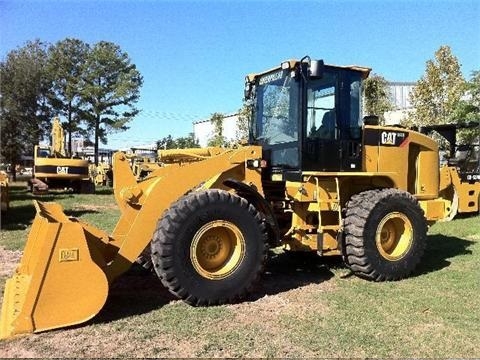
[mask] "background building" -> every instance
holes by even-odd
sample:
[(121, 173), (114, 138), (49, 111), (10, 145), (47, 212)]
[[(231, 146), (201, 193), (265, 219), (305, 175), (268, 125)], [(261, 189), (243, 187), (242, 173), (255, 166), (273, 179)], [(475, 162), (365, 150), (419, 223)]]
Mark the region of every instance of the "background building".
[(410, 97), (411, 93), (415, 86), (415, 82), (391, 82), (388, 84), (390, 92), (391, 99), (394, 109), (384, 114), (385, 118), (385, 124), (388, 125), (400, 124), (401, 120), (405, 119), (409, 112), (413, 109), (410, 101)]
[[(193, 123), (193, 130), (195, 139), (196, 139), (201, 147), (206, 147), (209, 140), (213, 137), (214, 133), (214, 126), (209, 119), (205, 120), (201, 120)], [(239, 131), (238, 126), (238, 114), (231, 114), (229, 115), (225, 115), (223, 122), (223, 135), (227, 141), (237, 140)]]

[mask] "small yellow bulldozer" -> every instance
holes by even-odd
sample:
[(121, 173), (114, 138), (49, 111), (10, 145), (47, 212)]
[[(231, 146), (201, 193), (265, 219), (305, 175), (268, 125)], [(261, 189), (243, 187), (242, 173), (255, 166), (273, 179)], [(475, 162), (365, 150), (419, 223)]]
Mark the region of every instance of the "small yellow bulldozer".
[(127, 156), (120, 152), (113, 156), (114, 195), (121, 214), (113, 233), (109, 234), (79, 220), (66, 216), (58, 204), (35, 202), (37, 211), (20, 264), (6, 284), (0, 323), (0, 337), (7, 338), (17, 334), (42, 331), (82, 323), (95, 316), (104, 305), (112, 283), (131, 266), (146, 247), (150, 247), (153, 267), (160, 280), (175, 295), (193, 306), (206, 306), (240, 301), (260, 282), (270, 247), (283, 246), (286, 251), (314, 252), (321, 256), (341, 256), (354, 274), (371, 281), (397, 280), (409, 276), (421, 260), (426, 244), (427, 225), (449, 216), (453, 200), (440, 196), (439, 149), (436, 142), (424, 134), (409, 129), (379, 126), (373, 117), (362, 118), (361, 86), (371, 69), (358, 66), (335, 66), (305, 57), (300, 60), (289, 60), (270, 70), (248, 75), (245, 84), (245, 97), (251, 104), (252, 118), (248, 145), (230, 149), (216, 148), (167, 150), (159, 151), (160, 162), (167, 164), (151, 172), (139, 182), (133, 174)]

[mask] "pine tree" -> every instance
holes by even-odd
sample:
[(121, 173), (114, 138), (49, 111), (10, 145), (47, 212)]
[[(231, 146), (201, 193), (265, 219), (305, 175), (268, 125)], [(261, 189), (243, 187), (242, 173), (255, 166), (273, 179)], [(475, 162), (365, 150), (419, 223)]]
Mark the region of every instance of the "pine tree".
[(84, 74), (82, 88), (82, 100), (86, 104), (84, 115), (88, 124), (94, 135), (95, 163), (98, 164), (98, 152), (99, 142), (107, 143), (107, 133), (129, 129), (127, 124), (140, 112), (135, 106), (139, 98), (141, 86), (144, 80), (135, 65), (131, 63), (128, 54), (122, 51), (119, 46), (111, 42), (101, 41), (93, 46), (84, 65)]
[(67, 150), (68, 154), (72, 154), (72, 134), (82, 132), (80, 127), (82, 102), (81, 93), (81, 85), (85, 63), (89, 50), (89, 45), (80, 40), (67, 38), (50, 47), (48, 53), (49, 57), (47, 66), (48, 74), (52, 80), (52, 87), (49, 96), (49, 101), (56, 115), (65, 116), (67, 120), (63, 125), (64, 129), (68, 135), (67, 146)]

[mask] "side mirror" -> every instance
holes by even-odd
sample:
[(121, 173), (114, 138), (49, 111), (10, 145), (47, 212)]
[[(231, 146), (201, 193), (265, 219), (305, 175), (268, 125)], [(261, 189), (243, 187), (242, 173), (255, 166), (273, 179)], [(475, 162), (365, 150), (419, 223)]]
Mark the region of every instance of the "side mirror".
[(246, 100), (250, 99), (252, 92), (252, 84), (247, 80), (245, 81), (244, 96), (244, 100)]
[(324, 69), (324, 61), (322, 60), (311, 60), (310, 64), (309, 73), (310, 77), (318, 78), (322, 78), (323, 77)]

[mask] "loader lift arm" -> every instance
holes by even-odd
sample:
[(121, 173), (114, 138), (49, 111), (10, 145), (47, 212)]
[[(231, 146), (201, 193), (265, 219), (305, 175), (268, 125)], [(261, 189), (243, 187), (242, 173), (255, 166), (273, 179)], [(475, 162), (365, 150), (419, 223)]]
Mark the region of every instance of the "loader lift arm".
[(236, 179), (247, 178), (252, 171), (246, 167), (247, 161), (261, 158), (261, 148), (256, 145), (237, 149), (222, 149), (198, 161), (173, 163), (155, 171), (142, 181), (137, 182), (124, 153), (115, 153), (113, 161), (115, 198), (121, 212), (120, 219), (111, 235), (64, 214), (60, 205), (53, 203), (36, 203), (37, 213), (20, 264), (11, 278), (7, 280), (2, 307), (0, 323), (0, 338), (7, 338), (17, 334), (41, 331), (78, 324), (87, 321), (96, 315), (104, 306), (111, 283), (129, 268), (141, 252), (150, 242), (157, 223), (163, 213), (176, 200), (208, 179), (202, 187), (222, 187), (225, 177), (234, 175)]
[(130, 170), (124, 154), (118, 152), (114, 157), (114, 192), (117, 203), (121, 211), (121, 216), (112, 234), (119, 249), (107, 271), (107, 276), (111, 281), (127, 270), (150, 241), (156, 225), (164, 211), (177, 199), (205, 181), (229, 172), (244, 173), (246, 160), (261, 158), (261, 147), (251, 147), (247, 148), (223, 150), (220, 154), (198, 161), (183, 165), (174, 165), (161, 168), (155, 171), (148, 177), (139, 183)]

